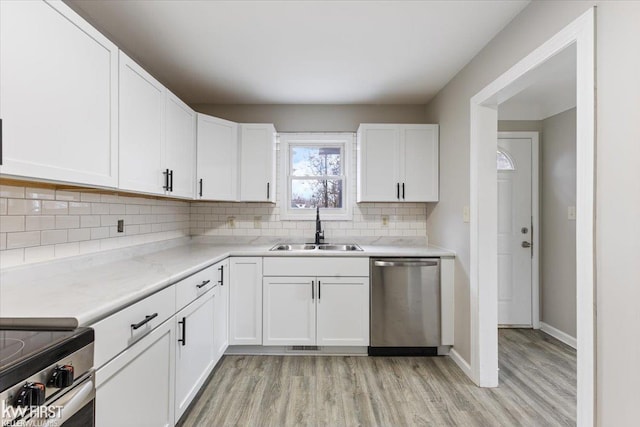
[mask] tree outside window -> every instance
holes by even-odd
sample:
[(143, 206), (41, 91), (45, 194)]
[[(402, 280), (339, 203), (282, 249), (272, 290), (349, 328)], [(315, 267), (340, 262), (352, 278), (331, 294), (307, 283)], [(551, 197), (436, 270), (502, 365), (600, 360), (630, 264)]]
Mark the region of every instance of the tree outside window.
[(342, 209), (344, 205), (344, 184), (343, 155), (344, 145), (332, 145), (307, 144), (303, 145), (290, 145), (290, 187), (291, 191), (290, 208), (296, 210), (321, 208), (330, 209)]

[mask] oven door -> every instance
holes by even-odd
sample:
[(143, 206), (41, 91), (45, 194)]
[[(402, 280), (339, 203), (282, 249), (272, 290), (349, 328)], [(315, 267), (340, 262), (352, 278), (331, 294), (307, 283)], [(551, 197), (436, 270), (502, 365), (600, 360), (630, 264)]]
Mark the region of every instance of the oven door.
[(26, 426), (51, 427), (95, 427), (95, 381), (94, 374), (92, 371), (90, 376), (81, 382), (72, 386), (69, 390), (58, 398), (45, 404), (50, 411), (44, 418), (32, 418), (27, 422)]

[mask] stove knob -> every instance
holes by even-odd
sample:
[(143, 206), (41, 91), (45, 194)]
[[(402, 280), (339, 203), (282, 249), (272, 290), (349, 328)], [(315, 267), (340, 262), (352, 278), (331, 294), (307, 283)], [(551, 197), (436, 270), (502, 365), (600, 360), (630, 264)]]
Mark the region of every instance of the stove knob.
[(57, 366), (54, 370), (50, 379), (47, 385), (51, 387), (60, 388), (64, 388), (72, 385), (74, 380), (74, 370), (73, 366), (69, 365), (65, 365), (63, 366)]
[(39, 406), (43, 405), (45, 400), (45, 385), (41, 383), (34, 382), (25, 384), (18, 392), (15, 398), (14, 402), (14, 406), (18, 407)]

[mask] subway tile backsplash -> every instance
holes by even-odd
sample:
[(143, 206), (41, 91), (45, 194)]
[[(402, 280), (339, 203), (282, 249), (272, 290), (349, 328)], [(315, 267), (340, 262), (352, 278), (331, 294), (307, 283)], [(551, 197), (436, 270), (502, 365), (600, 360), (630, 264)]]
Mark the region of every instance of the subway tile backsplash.
[[(96, 252), (182, 237), (190, 235), (190, 202), (117, 195), (110, 193), (66, 191), (47, 188), (0, 185), (0, 268)], [(117, 233), (118, 219), (125, 219), (124, 233)]]

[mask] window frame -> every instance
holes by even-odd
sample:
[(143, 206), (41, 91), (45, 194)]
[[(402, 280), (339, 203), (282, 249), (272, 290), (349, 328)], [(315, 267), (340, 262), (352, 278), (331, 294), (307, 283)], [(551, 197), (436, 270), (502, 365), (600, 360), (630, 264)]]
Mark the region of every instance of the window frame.
[(335, 220), (352, 220), (352, 195), (355, 184), (351, 182), (352, 154), (354, 139), (354, 133), (326, 133), (302, 132), (298, 133), (279, 133), (280, 169), (280, 220), (314, 221), (316, 217), (316, 209), (291, 209), (292, 189), (292, 180), (304, 178), (299, 176), (295, 178), (291, 173), (291, 146), (342, 147), (342, 175), (336, 177), (342, 178), (343, 205), (341, 209), (320, 208), (321, 219), (330, 221)]

